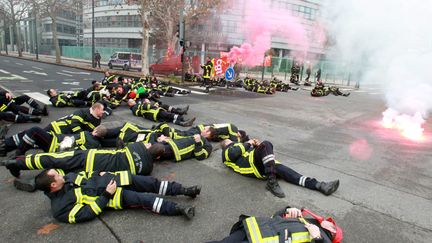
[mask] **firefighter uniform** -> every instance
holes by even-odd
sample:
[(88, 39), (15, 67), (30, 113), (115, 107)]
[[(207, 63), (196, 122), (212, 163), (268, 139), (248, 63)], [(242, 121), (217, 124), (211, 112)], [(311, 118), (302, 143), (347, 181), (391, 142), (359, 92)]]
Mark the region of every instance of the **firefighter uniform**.
[[(42, 110), (38, 103), (32, 98), (26, 95), (20, 95), (22, 96), (15, 97), (10, 100), (6, 98), (6, 91), (1, 91), (0, 94), (0, 112), (5, 112), (9, 111), (14, 113), (15, 114), (23, 113), (26, 114), (39, 116), (42, 115), (48, 115), (46, 109)], [(31, 107), (29, 108), (21, 105), (25, 103), (26, 103)]]
[(172, 122), (176, 124), (178, 124), (182, 122), (184, 122), (184, 118), (181, 115), (166, 111), (164, 108), (155, 106), (154, 103), (137, 103), (137, 104), (131, 107), (132, 113), (136, 116), (141, 116), (149, 120), (153, 121), (168, 122)]
[[(133, 207), (147, 208), (156, 213), (164, 215), (180, 215), (175, 203), (158, 196), (157, 193), (162, 196), (167, 195), (175, 196), (181, 194), (182, 185), (176, 182), (160, 181), (158, 179), (148, 176), (136, 176), (127, 171), (119, 171), (114, 173), (107, 173), (101, 176), (96, 172), (90, 172), (70, 173), (64, 176), (65, 182), (63, 188), (56, 192), (48, 192), (44, 193), (51, 199), (51, 207), (54, 218), (62, 222), (69, 223), (78, 223), (91, 220), (100, 215), (106, 207), (115, 209), (119, 209)], [(116, 180), (117, 188), (113, 196), (107, 193), (105, 189), (112, 179)], [(157, 194), (147, 194), (152, 192)]]
[(267, 141), (263, 141), (256, 149), (249, 143), (233, 143), (222, 151), (222, 160), (224, 164), (240, 174), (251, 177), (255, 177), (261, 179), (265, 179), (273, 175), (281, 178), (290, 183), (302, 186), (314, 190), (318, 190), (317, 185), (318, 181), (316, 179), (304, 176), (275, 160), (275, 157), (273, 151), (273, 145)]
[[(77, 150), (68, 152), (56, 153), (44, 153), (32, 154), (25, 156), (18, 156), (15, 160), (16, 163), (12, 165), (16, 169), (19, 175), (19, 170), (34, 170), (52, 168), (64, 170), (66, 172), (83, 171), (87, 172), (100, 171), (112, 171), (110, 172), (125, 170), (129, 171), (133, 174), (148, 175), (150, 174), (153, 168), (153, 161), (152, 157), (142, 142), (131, 144), (120, 150), (103, 150), (99, 149), (81, 150)], [(5, 166), (12, 172), (11, 165)]]
[(81, 107), (86, 106), (91, 103), (89, 103), (85, 101), (85, 97), (87, 93), (86, 91), (82, 91), (71, 94), (61, 93), (57, 94), (59, 95), (54, 96), (49, 99), (51, 103), (52, 103), (54, 107)]
[(39, 122), (41, 121), (41, 117), (39, 116), (32, 116), (20, 114), (15, 114), (11, 112), (0, 112), (0, 120), (1, 120), (18, 123), (35, 122)]
[(198, 160), (203, 160), (209, 157), (212, 151), (212, 146), (203, 136), (199, 142), (195, 142), (194, 137), (185, 137), (187, 138), (174, 139), (170, 139), (166, 142), (162, 142), (165, 146), (165, 151), (163, 159), (174, 159), (175, 162), (186, 160), (191, 158), (195, 158)]
[(122, 140), (126, 144), (137, 142), (149, 143), (165, 132), (168, 137), (170, 129), (168, 125), (164, 123), (162, 123), (155, 127), (150, 129), (139, 126), (130, 122), (125, 122), (122, 126), (110, 129), (108, 129), (107, 133), (104, 138), (102, 142), (103, 146), (110, 147), (114, 147), (118, 145), (117, 143), (118, 139)]
[[(239, 217), (239, 221), (233, 225), (230, 235), (221, 241), (214, 241), (210, 243), (229, 243), (242, 242), (259, 243), (263, 242), (274, 243), (286, 242), (295, 243), (303, 243), (307, 242), (318, 243), (331, 243), (332, 239), (331, 234), (327, 231), (323, 230), (318, 221), (312, 218), (285, 218), (283, 215), (286, 210), (281, 210), (273, 217), (258, 217), (242, 215)], [(319, 226), (321, 238), (317, 239), (312, 238), (305, 225), (310, 223)]]
[(95, 127), (100, 126), (101, 120), (94, 117), (90, 112), (91, 107), (90, 109), (81, 109), (76, 111), (72, 114), (61, 118), (57, 120), (50, 123), (45, 129), (47, 131), (51, 131), (56, 134), (67, 134), (78, 133), (82, 131), (93, 131)]
[(13, 150), (18, 149), (17, 154), (23, 154), (30, 149), (35, 148), (39, 148), (46, 152), (55, 152), (59, 151), (59, 146), (60, 144), (66, 136), (73, 137), (74, 141), (72, 148), (84, 150), (89, 149), (96, 148), (100, 147), (100, 143), (98, 139), (91, 134), (91, 133), (87, 131), (83, 131), (79, 133), (66, 135), (62, 134), (56, 134), (48, 132), (43, 129), (39, 127), (33, 127), (29, 129), (14, 135), (5, 139), (4, 142), (5, 146), (3, 147), (0, 146), (0, 154), (4, 154), (8, 152)]
[(240, 142), (240, 139), (237, 133), (239, 132), (238, 128), (233, 124), (229, 123), (226, 123), (222, 124), (201, 124), (184, 131), (172, 128), (171, 127), (169, 136), (174, 139), (182, 138), (192, 136), (196, 134), (200, 134), (204, 129), (207, 126), (213, 127), (216, 131), (216, 137), (213, 141), (221, 141), (225, 139), (229, 139), (232, 141), (236, 142)]
[(209, 60), (205, 65), (201, 65), (201, 67), (203, 70), (203, 78), (204, 86), (208, 89), (210, 85), (211, 72), (212, 72), (213, 67), (213, 63)]

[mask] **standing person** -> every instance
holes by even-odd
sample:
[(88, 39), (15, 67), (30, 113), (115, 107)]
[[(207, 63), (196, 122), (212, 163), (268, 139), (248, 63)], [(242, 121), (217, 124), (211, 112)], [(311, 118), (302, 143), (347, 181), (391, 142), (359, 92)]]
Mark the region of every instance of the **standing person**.
[(318, 68), (317, 72), (316, 73), (316, 82), (319, 83), (321, 82), (321, 68)]
[(211, 72), (213, 68), (213, 64), (210, 57), (207, 57), (207, 63), (205, 65), (201, 65), (201, 67), (203, 70), (203, 83), (206, 88), (206, 92), (208, 93), (209, 92), (210, 84)]
[(306, 70), (306, 73), (307, 77), (306, 77), (304, 85), (307, 86), (311, 86), (311, 82), (309, 80), (311, 73), (311, 65), (309, 64)]
[(100, 63), (101, 59), (101, 56), (97, 50), (95, 53), (94, 61), (95, 59), (94, 67), (102, 68), (101, 67)]

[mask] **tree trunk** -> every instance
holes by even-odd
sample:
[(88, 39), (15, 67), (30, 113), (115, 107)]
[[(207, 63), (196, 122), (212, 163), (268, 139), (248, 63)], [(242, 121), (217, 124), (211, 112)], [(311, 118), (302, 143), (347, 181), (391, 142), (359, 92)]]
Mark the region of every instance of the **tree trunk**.
[(2, 41), (4, 41), (3, 45), (4, 43), (4, 47), (5, 49), (6, 55), (8, 55), (8, 49), (6, 39), (7, 28), (5, 22), (4, 23), (4, 27), (3, 25), (4, 33), (4, 40)]
[(167, 56), (171, 55), (172, 54), (179, 54), (178, 48), (177, 48), (176, 44), (178, 40), (177, 36), (176, 38), (176, 33), (172, 33), (174, 32), (174, 22), (171, 20), (169, 20), (167, 24), (167, 28), (165, 34), (167, 46)]
[(141, 71), (142, 75), (146, 75), (149, 74), (148, 52), (149, 40), (149, 30), (148, 15), (149, 14), (144, 12), (144, 6), (141, 6), (141, 11), (142, 11), (141, 15), (142, 25), (142, 38), (141, 55), (142, 55), (141, 59), (142, 63), (142, 67)]
[(55, 48), (56, 58), (56, 63), (61, 63), (60, 47), (59, 46), (57, 34), (56, 16), (50, 16), (52, 21), (51, 30), (52, 30), (53, 40), (53, 44)]
[(17, 42), (17, 48), (19, 57), (22, 57), (22, 51), (21, 42), (21, 38), (19, 25), (18, 23), (18, 27), (16, 22), (15, 21), (14, 26), (14, 30), (16, 34), (17, 39), (16, 44)]

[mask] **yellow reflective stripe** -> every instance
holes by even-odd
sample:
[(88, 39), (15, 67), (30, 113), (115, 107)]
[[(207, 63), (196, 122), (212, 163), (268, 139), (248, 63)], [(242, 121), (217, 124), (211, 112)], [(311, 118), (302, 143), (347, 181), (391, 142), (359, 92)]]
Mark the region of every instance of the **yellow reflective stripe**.
[(129, 165), (131, 174), (135, 175), (136, 174), (136, 170), (134, 161), (130, 151), (129, 148), (125, 148), (125, 151), (126, 155)]
[(231, 167), (234, 171), (239, 173), (242, 174), (253, 174), (254, 172), (252, 168), (242, 168), (237, 165), (237, 164), (230, 162), (225, 162), (223, 163), (229, 167)]
[(48, 152), (55, 152), (57, 150), (58, 142), (58, 138), (54, 135), (52, 133), (53, 138), (49, 148)]
[(60, 173), (59, 174), (64, 176), (65, 174), (65, 172), (61, 169), (56, 169), (54, 170), (58, 172), (56, 173)]
[(113, 198), (109, 200), (108, 205), (106, 206), (116, 209), (122, 209), (121, 204), (121, 199), (122, 187), (117, 187), (116, 191)]
[(40, 161), (41, 154), (36, 154), (34, 160), (35, 160), (35, 164), (38, 169), (44, 169), (41, 164)]
[(180, 150), (179, 151), (180, 154), (183, 155), (188, 153), (194, 150), (195, 146), (194, 144), (193, 144), (189, 146)]
[(51, 123), (51, 125), (53, 129), (56, 134), (61, 134), (61, 131), (56, 121), (55, 121)]
[(2, 104), (1, 108), (0, 106), (0, 111), (5, 111), (3, 110), (7, 109), (8, 106), (4, 104)]
[(81, 183), (84, 178), (84, 176), (80, 174), (78, 175), (77, 176), (74, 183), (79, 186), (80, 184), (81, 186)]
[(206, 158), (208, 156), (208, 152), (204, 149), (202, 149), (202, 150), (194, 154), (196, 157), (201, 156), (199, 155), (205, 154)]
[(87, 172), (91, 172), (93, 171), (94, 161), (95, 154), (96, 150), (92, 149), (90, 150), (89, 151), (87, 155), (86, 162), (86, 163), (85, 171)]
[(255, 166), (254, 161), (254, 150), (252, 150), (249, 154), (249, 159), (248, 157), (250, 165), (253, 171), (253, 172), (257, 178), (262, 179), (263, 177)]
[(27, 155), (25, 161), (26, 166), (31, 170), (34, 170), (34, 168), (31, 161), (31, 155)]
[(93, 212), (97, 215), (99, 215), (102, 211), (98, 204), (95, 202), (89, 204)]
[(175, 156), (176, 161), (180, 161), (181, 160), (181, 156), (180, 156), (178, 147), (177, 146), (172, 140), (169, 140), (167, 141), (169, 145), (171, 145), (173, 151)]
[(74, 151), (67, 151), (69, 152), (55, 153), (42, 153), (39, 155), (43, 156), (47, 156), (55, 158), (60, 158), (73, 157), (74, 155)]
[(242, 153), (243, 155), (246, 151), (244, 145), (240, 143), (237, 143), (233, 145), (236, 146), (240, 147)]
[(127, 171), (117, 171), (119, 172), (115, 172), (115, 174), (120, 176), (120, 185), (129, 185), (130, 183), (129, 176), (129, 172)]
[(85, 137), (85, 133), (83, 130), (81, 133), (80, 131), (79, 137), (80, 135), (79, 139), (75, 140), (75, 144), (77, 145), (81, 145), (81, 146), (85, 144), (86, 140)]
[(72, 119), (76, 119), (82, 123), (89, 126), (92, 130), (93, 129), (96, 127), (91, 123), (86, 121), (82, 118), (79, 116), (75, 115), (72, 117)]
[(230, 123), (228, 126), (229, 135), (230, 134), (234, 136), (237, 136), (237, 132), (236, 134), (232, 129), (232, 127)]
[(204, 130), (205, 126), (202, 124), (201, 124), (197, 126), (200, 132), (202, 132)]
[(263, 238), (261, 234), (260, 230), (256, 221), (255, 217), (250, 217), (246, 219), (246, 221), (247, 227), (249, 231), (249, 233), (252, 243), (279, 243), (279, 238), (276, 234), (276, 236), (274, 236)]
[(291, 234), (292, 243), (298, 243), (311, 242), (311, 238), (309, 232), (296, 232)]
[(80, 130), (82, 128), (79, 126), (75, 127), (72, 129), (72, 132), (76, 132)]
[(80, 204), (76, 204), (70, 212), (69, 215), (69, 223), (75, 223), (75, 216), (78, 212), (84, 205)]
[(230, 158), (229, 157), (229, 149), (226, 149), (224, 153), (225, 153), (225, 162), (231, 162)]

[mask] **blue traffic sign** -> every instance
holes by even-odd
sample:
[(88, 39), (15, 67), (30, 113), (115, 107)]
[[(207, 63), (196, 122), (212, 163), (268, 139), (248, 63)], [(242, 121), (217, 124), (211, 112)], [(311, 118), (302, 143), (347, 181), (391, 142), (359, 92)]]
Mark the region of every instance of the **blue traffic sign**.
[(225, 79), (228, 81), (230, 81), (234, 79), (235, 73), (234, 69), (232, 67), (228, 67), (226, 70), (225, 75)]

